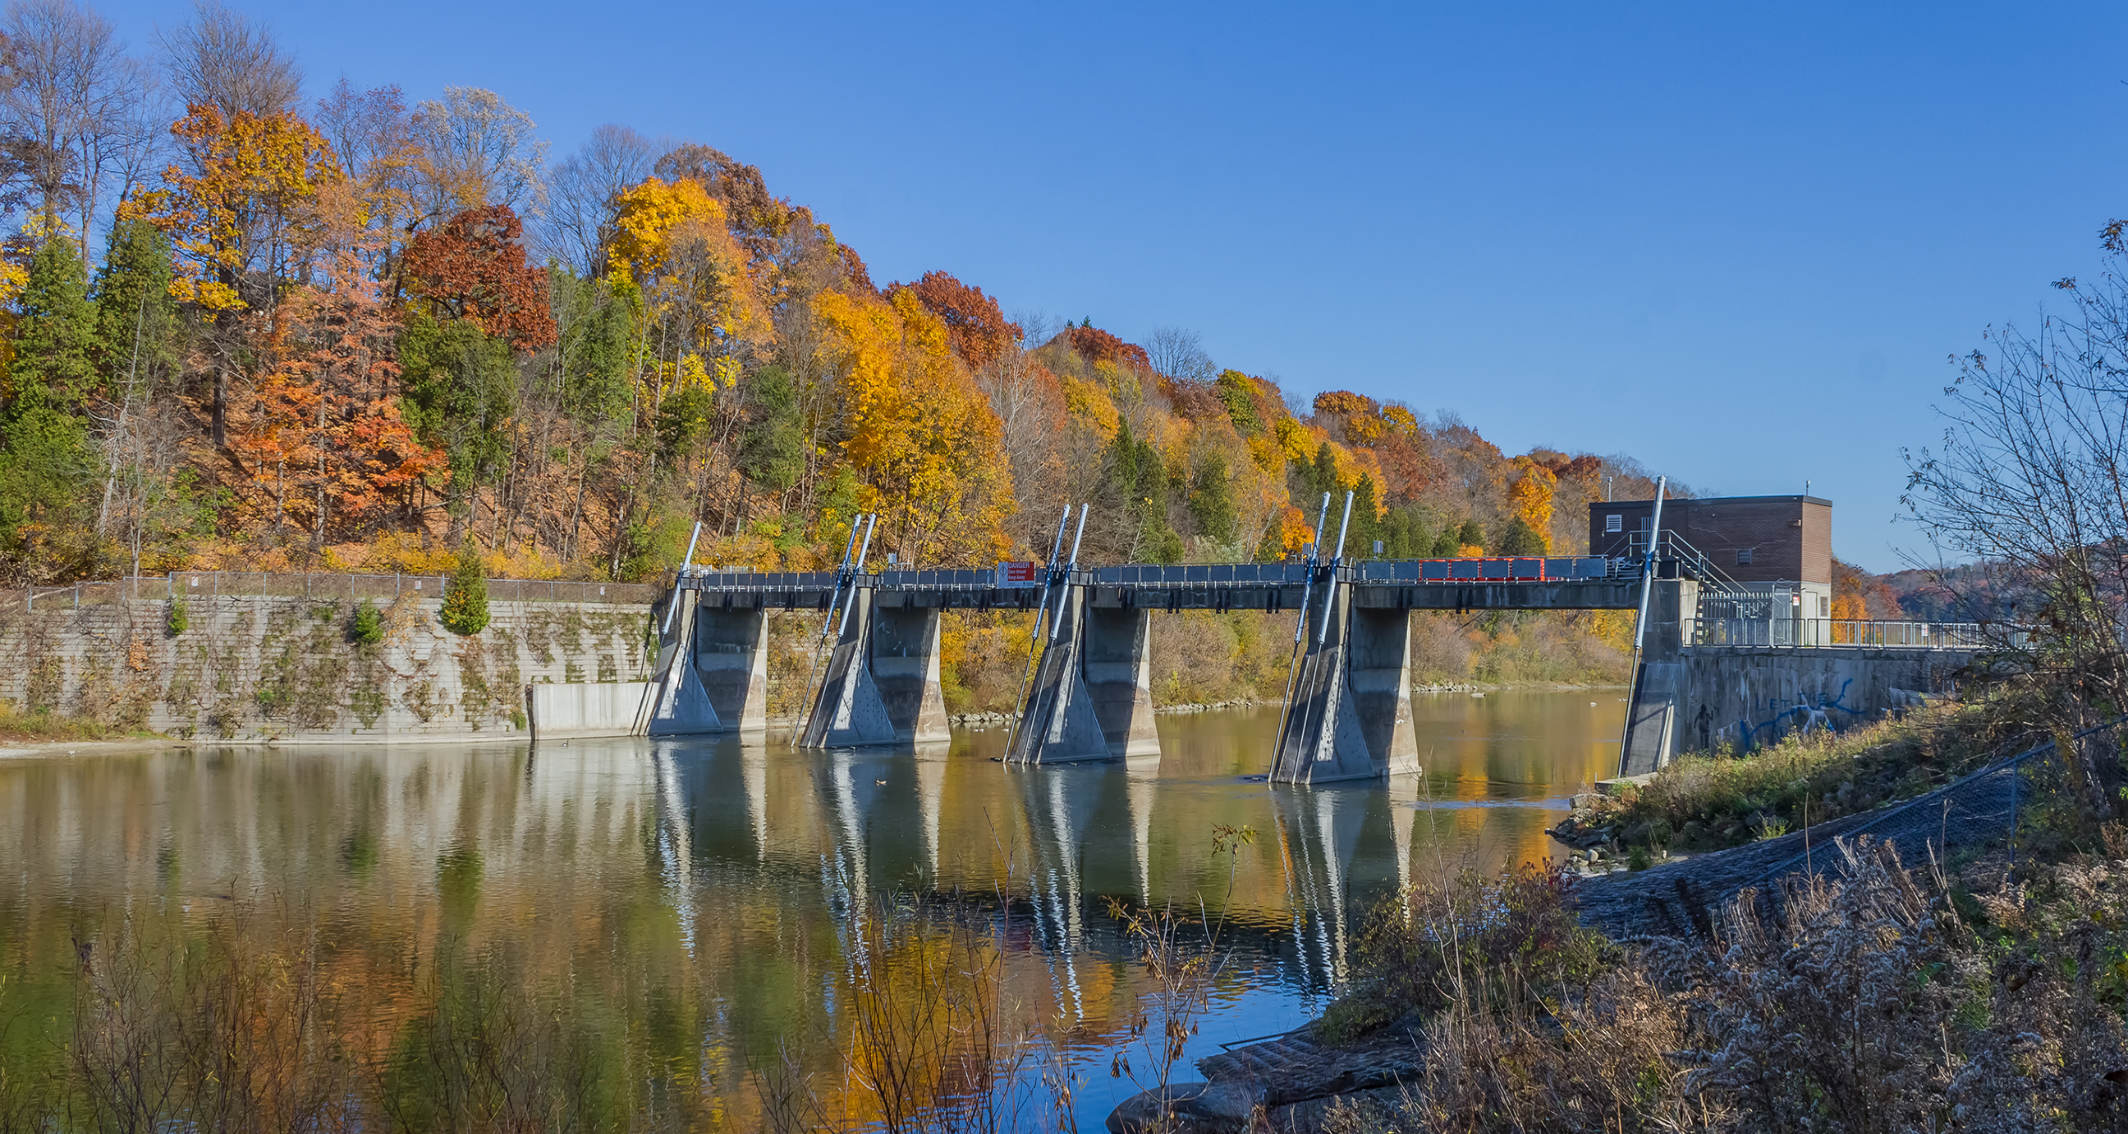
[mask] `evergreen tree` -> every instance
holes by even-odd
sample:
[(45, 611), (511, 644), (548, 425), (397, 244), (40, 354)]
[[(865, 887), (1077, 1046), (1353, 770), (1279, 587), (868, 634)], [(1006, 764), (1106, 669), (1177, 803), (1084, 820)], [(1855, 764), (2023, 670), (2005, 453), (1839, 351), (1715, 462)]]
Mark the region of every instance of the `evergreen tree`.
[(470, 320), (455, 319), (440, 323), (416, 311), (409, 314), (400, 345), (401, 378), (406, 394), (406, 417), (424, 443), (444, 449), (449, 465), (450, 510), (454, 529), (463, 522), (479, 488), (499, 477), (511, 450), (509, 422), (516, 409), (517, 388), (516, 369), (509, 341), (485, 334)]
[(1543, 537), (1525, 520), (1517, 515), (1506, 525), (1497, 544), (1497, 554), (1504, 556), (1540, 556), (1546, 554), (1547, 549)]
[(96, 367), (97, 311), (88, 298), (85, 269), (72, 241), (61, 236), (45, 240), (31, 258), (14, 339), (15, 349), (10, 374), (15, 400), (34, 399), (68, 411), (78, 409), (99, 385)]
[(0, 410), (0, 527), (19, 548), (29, 538), (23, 526), (34, 522), (56, 532), (81, 512), (89, 495), (85, 488), (95, 475), (96, 461), (84, 405), (99, 383), (95, 365), (96, 311), (88, 300), (84, 270), (73, 243), (62, 236), (46, 239), (32, 256), (13, 339), (8, 396)]
[(1347, 558), (1373, 558), (1373, 541), (1379, 538), (1381, 523), (1376, 513), (1376, 488), (1370, 476), (1361, 476), (1354, 487), (1350, 524), (1346, 530), (1345, 550)]
[(459, 553), (457, 566), (447, 582), (439, 620), (446, 629), (461, 636), (478, 635), (490, 622), (486, 576), (480, 554), (476, 547), (469, 539)]
[(155, 377), (173, 371), (177, 363), (175, 341), (177, 318), (176, 304), (169, 291), (172, 278), (170, 241), (161, 231), (141, 219), (123, 219), (113, 225), (106, 259), (95, 283), (96, 352), (112, 384), (136, 391), (153, 387)]
[(1475, 518), (1466, 519), (1456, 535), (1460, 545), (1476, 547), (1481, 553), (1485, 550), (1487, 543), (1481, 526)]
[(627, 284), (611, 287), (603, 282), (582, 280), (558, 268), (551, 279), (562, 324), (559, 357), (562, 366), (561, 387), (563, 410), (580, 424), (594, 429), (627, 413), (631, 400), (629, 373), (634, 330), (635, 288)]
[(804, 469), (804, 433), (795, 385), (786, 369), (772, 365), (755, 372), (747, 387), (748, 404), (747, 423), (739, 441), (739, 469), (755, 484), (780, 494), (795, 485)]
[(1456, 529), (1444, 527), (1434, 539), (1430, 550), (1432, 557), (1439, 558), (1454, 557), (1460, 555), (1460, 545)]
[(1391, 509), (1383, 521), (1380, 537), (1385, 543), (1385, 556), (1394, 559), (1422, 558), (1431, 555), (1433, 548), (1433, 539), (1428, 530), (1424, 515), (1417, 506), (1407, 505)]
[(1224, 457), (1214, 453), (1206, 458), (1195, 474), (1188, 502), (1189, 510), (1200, 534), (1215, 543), (1228, 544), (1235, 540), (1238, 511), (1232, 494), (1230, 470)]
[(1119, 498), (1132, 557), (1163, 564), (1179, 562), (1184, 552), (1182, 541), (1168, 521), (1169, 476), (1158, 451), (1149, 443), (1134, 438), (1126, 421), (1120, 422), (1108, 454), (1108, 491)]

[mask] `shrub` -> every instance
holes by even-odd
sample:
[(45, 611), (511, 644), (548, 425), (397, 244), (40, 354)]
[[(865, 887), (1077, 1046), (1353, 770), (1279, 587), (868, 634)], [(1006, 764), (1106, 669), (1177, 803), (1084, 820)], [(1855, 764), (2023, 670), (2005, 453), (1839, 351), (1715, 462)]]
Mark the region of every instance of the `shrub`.
[(379, 644), (384, 636), (382, 613), (369, 600), (362, 600), (354, 610), (349, 631), (350, 640), (360, 645), (371, 646)]
[(1564, 982), (1585, 983), (1601, 964), (1604, 941), (1600, 934), (1582, 927), (1566, 898), (1567, 881), (1557, 866), (1530, 864), (1492, 878), (1468, 870), (1448, 883), (1422, 886), (1375, 909), (1355, 951), (1354, 972), (1346, 993), (1324, 1014), (1323, 1037), (1333, 1041), (1354, 1038), (1412, 1015), (1431, 1018), (1451, 1008), (1488, 1013), (1510, 1012)]
[(186, 600), (180, 596), (169, 600), (166, 616), (167, 632), (173, 637), (181, 635), (188, 629), (189, 621)]
[(485, 571), (478, 551), (469, 541), (460, 553), (458, 565), (446, 585), (444, 600), (439, 619), (446, 629), (461, 636), (478, 635), (490, 622)]

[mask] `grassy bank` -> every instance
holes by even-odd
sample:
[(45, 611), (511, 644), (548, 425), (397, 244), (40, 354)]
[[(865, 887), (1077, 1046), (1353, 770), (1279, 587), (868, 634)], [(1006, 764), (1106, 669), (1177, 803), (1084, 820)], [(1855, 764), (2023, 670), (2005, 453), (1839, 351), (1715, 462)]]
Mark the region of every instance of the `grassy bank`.
[(1439, 1134), (1539, 1130), (1674, 1131), (2115, 1130), (2128, 1120), (2128, 847), (2008, 871), (2000, 858), (1973, 864), (1955, 876), (1910, 869), (1887, 850), (1865, 845), (1846, 881), (1815, 880), (1790, 891), (1783, 917), (1770, 916), (1748, 894), (1727, 911), (1712, 939), (1618, 946), (1577, 930), (1556, 882), (1536, 873), (1425, 890), (1378, 913), (1358, 952), (1351, 989), (1329, 1012), (1323, 1030), (1339, 1036), (1399, 1027), (1428, 1052), (1421, 1081), (1338, 1105), (1326, 1130)]
[(125, 729), (91, 718), (70, 716), (48, 711), (23, 712), (11, 704), (0, 701), (0, 743), (42, 743), (109, 740), (154, 737), (159, 734), (139, 729)]
[(1741, 757), (1728, 750), (1684, 756), (1640, 784), (1626, 787), (1615, 797), (1596, 799), (1557, 829), (1560, 839), (1578, 847), (1603, 846), (1620, 853), (1710, 850), (1775, 836), (1925, 792), (2041, 737), (2039, 732), (1999, 706), (1944, 703), (1916, 710), (1902, 717), (1838, 733), (1792, 734), (1776, 744)]

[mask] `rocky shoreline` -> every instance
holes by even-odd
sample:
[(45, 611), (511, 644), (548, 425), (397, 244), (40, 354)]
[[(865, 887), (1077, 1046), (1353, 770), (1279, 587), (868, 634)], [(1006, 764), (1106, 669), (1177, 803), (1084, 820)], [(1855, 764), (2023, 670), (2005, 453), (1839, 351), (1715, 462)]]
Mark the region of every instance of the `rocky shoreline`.
[(1267, 1041), (1241, 1046), (1197, 1061), (1196, 1068), (1205, 1078), (1146, 1090), (1115, 1107), (1104, 1124), (1111, 1134), (1233, 1134), (1265, 1130), (1296, 1134), (1318, 1130), (1334, 1105), (1371, 1098), (1393, 1103), (1423, 1067), (1423, 1049), (1416, 1031), (1393, 1027), (1361, 1043), (1337, 1048), (1318, 1044), (1310, 1038), (1312, 1025)]

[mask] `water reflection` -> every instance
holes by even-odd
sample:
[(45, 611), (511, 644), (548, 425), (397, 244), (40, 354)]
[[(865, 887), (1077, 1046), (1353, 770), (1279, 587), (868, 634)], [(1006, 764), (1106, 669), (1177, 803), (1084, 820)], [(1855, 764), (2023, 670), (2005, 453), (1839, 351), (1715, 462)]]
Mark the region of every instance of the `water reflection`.
[[(659, 1067), (685, 1067), (685, 1111), (708, 1128), (750, 1129), (754, 1075), (788, 1043), (814, 1070), (829, 1071), (847, 1046), (848, 973), (879, 971), (853, 957), (885, 898), (918, 894), (987, 911), (1025, 1019), (1091, 1049), (1125, 1034), (1142, 977), (1107, 902), (1223, 914), (1232, 962), (1197, 1043), (1204, 1048), (1298, 1024), (1348, 969), (1353, 941), (1377, 900), (1432, 872), (1542, 857), (1555, 808), (1614, 761), (1620, 708), (1613, 695), (1529, 694), (1415, 701), (1425, 773), (1387, 785), (1273, 789), (1248, 779), (1267, 769), (1274, 710), (1161, 718), (1162, 756), (1124, 764), (1005, 768), (1001, 732), (966, 733), (920, 750), (809, 752), (728, 738), (403, 748), (195, 749), (110, 757), (0, 762), (0, 964), (0, 1018), (29, 1000), (65, 1004), (78, 941), (123, 918), (162, 918), (180, 935), (221, 912), (270, 909), (328, 944), (338, 971), (383, 1007), (382, 1030), (419, 1018), (438, 957), (505, 953), (528, 987), (564, 989), (625, 1043), (667, 1053)], [(1218, 855), (1213, 833), (1221, 827), (1254, 830), (1254, 841)], [(1108, 1103), (1103, 1075), (1084, 1098), (1093, 1119)]]

